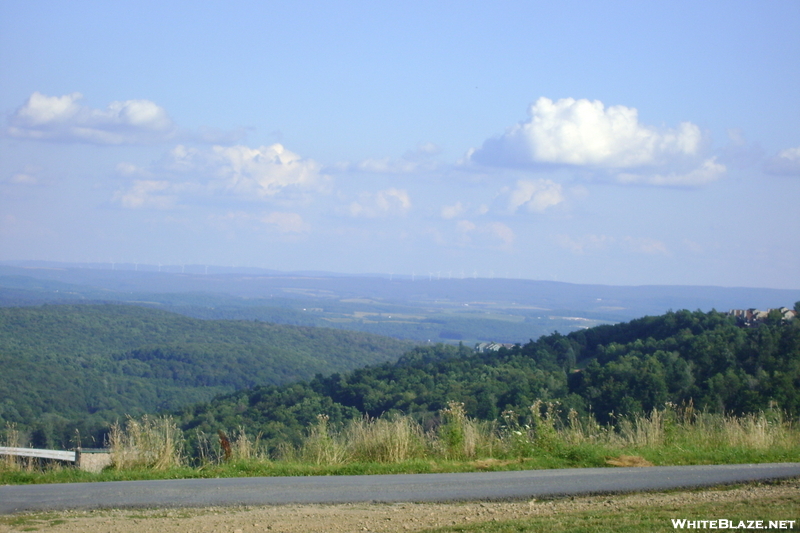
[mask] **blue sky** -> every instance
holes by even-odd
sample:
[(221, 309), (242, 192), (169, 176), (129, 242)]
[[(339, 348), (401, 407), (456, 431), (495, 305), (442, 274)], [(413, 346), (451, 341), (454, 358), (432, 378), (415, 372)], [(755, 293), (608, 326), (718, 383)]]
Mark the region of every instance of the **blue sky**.
[(526, 278), (602, 284), (676, 284), (800, 288), (800, 2), (403, 2), (60, 2), (0, 1), (0, 260), (230, 265), (337, 272)]

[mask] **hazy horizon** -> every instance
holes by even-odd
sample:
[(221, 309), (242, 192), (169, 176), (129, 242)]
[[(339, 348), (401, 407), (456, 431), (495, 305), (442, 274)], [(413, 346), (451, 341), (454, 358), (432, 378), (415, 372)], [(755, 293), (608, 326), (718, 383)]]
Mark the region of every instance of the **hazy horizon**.
[(0, 261), (44, 261), (122, 265), (230, 265), (287, 272), (317, 271), (353, 275), (525, 279), (599, 285), (670, 285), (800, 289), (800, 127), (800, 3), (788, 0), (759, 5), (746, 2), (674, 2), (667, 4), (565, 2), (439, 3), (298, 2), (287, 4), (248, 1), (191, 5), (124, 1), (28, 2), (9, 0), (0, 7)]

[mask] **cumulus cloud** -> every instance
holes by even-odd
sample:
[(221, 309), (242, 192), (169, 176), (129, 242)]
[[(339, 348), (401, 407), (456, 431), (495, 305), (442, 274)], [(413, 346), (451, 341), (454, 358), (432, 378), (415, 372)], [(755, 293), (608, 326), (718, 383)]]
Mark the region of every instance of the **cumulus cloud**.
[(348, 208), (349, 214), (354, 217), (360, 217), (373, 218), (391, 215), (399, 215), (404, 214), (411, 209), (412, 204), (408, 192), (404, 190), (394, 188), (390, 188), (376, 193), (362, 193), (357, 201), (352, 201)]
[(800, 176), (800, 147), (796, 147), (783, 150), (767, 161), (765, 170), (770, 174), (779, 175), (785, 175)]
[(305, 159), (290, 151), (280, 144), (251, 148), (243, 145), (229, 146), (214, 146), (209, 149), (199, 149), (180, 145), (171, 151), (166, 167), (171, 171), (186, 174), (198, 174), (209, 178), (209, 186), (215, 190), (223, 190), (247, 197), (265, 198), (272, 197), (285, 190), (320, 189), (328, 179), (320, 171), (320, 165), (313, 160)]
[(602, 102), (568, 98), (555, 101), (542, 97), (529, 107), (529, 119), (510, 128), (502, 136), (486, 141), (483, 146), (470, 154), (470, 160), (486, 165), (517, 166), (541, 163), (590, 166), (612, 168), (626, 168), (663, 163), (676, 156), (692, 156), (698, 153), (703, 138), (698, 127), (688, 122), (681, 123), (678, 128), (661, 131), (639, 123), (637, 109), (619, 105), (606, 108)]
[(520, 207), (524, 207), (531, 212), (541, 212), (564, 201), (564, 197), (561, 185), (556, 183), (551, 180), (540, 179), (538, 180), (521, 180), (517, 181), (516, 187), (510, 194), (508, 207), (510, 212), (516, 212)]
[(256, 148), (239, 145), (233, 146), (218, 146), (197, 148), (178, 145), (160, 162), (148, 170), (127, 162), (119, 163), (116, 168), (117, 174), (133, 180), (130, 188), (115, 195), (114, 199), (129, 208), (146, 207), (166, 208), (176, 205), (178, 197), (183, 204), (194, 198), (206, 198), (223, 194), (234, 199), (249, 200), (271, 200), (292, 203), (308, 199), (303, 195), (311, 191), (325, 191), (328, 177), (320, 173), (319, 166), (315, 161), (302, 158), (278, 144)]
[(14, 137), (38, 140), (91, 143), (105, 145), (138, 144), (156, 142), (167, 140), (175, 134), (175, 126), (164, 109), (151, 101), (140, 99), (112, 102), (104, 109), (95, 109), (78, 103), (83, 98), (80, 93), (58, 96), (47, 96), (35, 91), (30, 97), (9, 119), (8, 134)]

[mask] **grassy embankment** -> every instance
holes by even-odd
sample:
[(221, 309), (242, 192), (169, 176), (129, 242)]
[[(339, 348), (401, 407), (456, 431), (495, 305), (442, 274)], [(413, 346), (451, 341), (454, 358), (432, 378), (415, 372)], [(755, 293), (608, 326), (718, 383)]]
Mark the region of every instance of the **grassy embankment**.
[(501, 421), (487, 422), (467, 418), (461, 404), (453, 403), (441, 412), (441, 425), (427, 432), (413, 417), (399, 416), (353, 420), (342, 428), (331, 428), (325, 415), (320, 415), (302, 443), (268, 450), (258, 438), (247, 434), (243, 427), (231, 435), (196, 435), (198, 458), (187, 458), (184, 437), (171, 418), (129, 419), (126, 424), (113, 427), (110, 442), (114, 464), (97, 475), (58, 465), (39, 466), (29, 461), (6, 457), (0, 464), (0, 483), (35, 483), (214, 477), (301, 475), (335, 475), (451, 472), (582, 467), (794, 462), (800, 459), (800, 427), (775, 410), (736, 417), (698, 412), (690, 407), (655, 410), (649, 414), (618, 419), (614, 426), (601, 426), (591, 418), (580, 419), (573, 411), (562, 420), (555, 405), (538, 402), (529, 409), (525, 424), (520, 424), (518, 414), (505, 413)]

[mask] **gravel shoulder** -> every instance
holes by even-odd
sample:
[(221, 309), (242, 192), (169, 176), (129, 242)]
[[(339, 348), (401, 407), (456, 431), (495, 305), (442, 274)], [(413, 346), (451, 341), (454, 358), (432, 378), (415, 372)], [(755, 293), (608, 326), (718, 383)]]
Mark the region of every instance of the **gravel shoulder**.
[(420, 531), (435, 527), (542, 516), (554, 516), (565, 513), (596, 510), (612, 510), (630, 513), (643, 506), (678, 506), (701, 502), (751, 501), (796, 494), (800, 488), (800, 478), (772, 484), (754, 484), (735, 488), (583, 497), (515, 502), (470, 502), (447, 504), (419, 504), (411, 503), (389, 504), (289, 505), (254, 507), (168, 509), (75, 511), (10, 515), (0, 518), (0, 532), (44, 531), (55, 533), (102, 533), (123, 531), (133, 533), (157, 532), (164, 533), (214, 532), (239, 533), (262, 532), (300, 533), (319, 532), (377, 532), (386, 533)]

